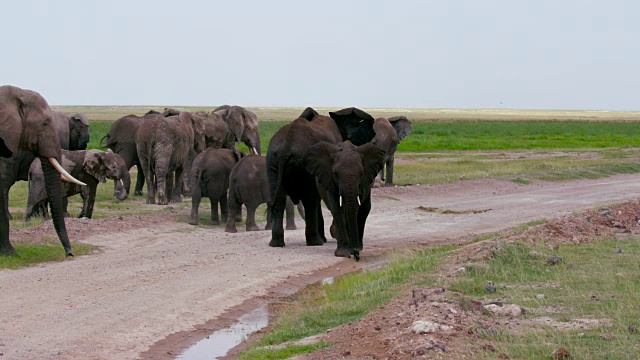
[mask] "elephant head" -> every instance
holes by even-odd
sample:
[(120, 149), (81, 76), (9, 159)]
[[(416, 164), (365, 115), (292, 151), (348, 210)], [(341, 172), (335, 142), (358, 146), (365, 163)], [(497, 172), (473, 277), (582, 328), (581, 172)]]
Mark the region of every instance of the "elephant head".
[(84, 170), (90, 175), (97, 179), (100, 183), (105, 183), (107, 179), (114, 180), (114, 196), (119, 200), (123, 200), (127, 198), (128, 194), (125, 187), (125, 183), (129, 180), (129, 174), (124, 161), (121, 156), (113, 152), (110, 149), (105, 152), (98, 150), (90, 150), (85, 153), (83, 165)]
[(357, 108), (352, 107), (333, 112), (329, 112), (329, 114), (336, 124), (344, 141), (351, 141), (354, 145), (359, 146), (369, 142), (374, 138), (375, 132), (373, 128), (374, 118), (367, 113)]
[(69, 150), (85, 150), (87, 146), (90, 139), (89, 124), (87, 119), (84, 114), (77, 113), (68, 117), (70, 134), (69, 135)]
[(235, 142), (243, 142), (249, 149), (251, 153), (261, 155), (261, 150), (257, 115), (251, 111), (239, 106), (234, 106), (224, 105), (214, 109), (213, 112), (221, 116), (229, 126), (235, 138)]
[(393, 126), (397, 134), (398, 138), (398, 142), (403, 141), (401, 140), (410, 134), (412, 127), (412, 123), (404, 116), (396, 116), (388, 119), (389, 123)]
[(364, 225), (371, 204), (370, 193), (373, 182), (378, 172), (382, 169), (384, 162), (384, 151), (378, 147), (370, 143), (357, 147), (349, 142), (343, 142), (336, 145), (325, 142), (319, 142), (310, 147), (305, 156), (305, 162), (307, 171), (316, 178), (317, 182), (327, 193), (329, 200), (329, 206), (336, 221), (338, 236), (338, 248), (335, 256), (349, 256), (353, 254), (358, 260), (361, 249)]
[(193, 149), (197, 154), (201, 152), (206, 149), (205, 134), (205, 126), (204, 119), (200, 116), (190, 112), (184, 111), (178, 115), (178, 118), (183, 125), (187, 127), (191, 127), (193, 131)]
[[(67, 179), (82, 185), (86, 185), (72, 177), (60, 166), (61, 154), (61, 148), (56, 128), (53, 123), (52, 113), (46, 100), (36, 92), (11, 86), (0, 86), (0, 137), (3, 141), (6, 149), (13, 153), (20, 151), (26, 151), (31, 152), (40, 157), (45, 178), (45, 185), (51, 208), (54, 226), (67, 256), (73, 256), (63, 217), (62, 192), (59, 171)], [(0, 254), (10, 254), (16, 253), (9, 241), (9, 228), (7, 208), (3, 196), (0, 205)], [(0, 153), (7, 154), (7, 150)]]

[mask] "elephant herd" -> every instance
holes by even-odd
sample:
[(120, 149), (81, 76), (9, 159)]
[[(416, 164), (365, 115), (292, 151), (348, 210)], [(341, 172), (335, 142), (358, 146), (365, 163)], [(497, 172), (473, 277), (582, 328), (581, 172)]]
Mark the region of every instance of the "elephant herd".
[[(114, 179), (114, 196), (122, 201), (130, 194), (131, 182), (129, 171), (135, 165), (138, 174), (133, 195), (140, 196), (146, 182), (146, 203), (163, 205), (182, 201), (182, 195), (192, 196), (191, 225), (199, 224), (198, 209), (203, 196), (211, 200), (211, 219), (214, 224), (226, 223), (225, 232), (238, 232), (235, 223), (241, 220), (241, 205), (247, 208), (246, 231), (259, 230), (255, 220), (256, 207), (267, 203), (267, 230), (271, 229), (270, 247), (284, 247), (284, 218), (286, 209), (286, 230), (295, 229), (294, 211), (296, 203), (305, 223), (305, 239), (308, 246), (322, 245), (327, 241), (320, 202), (325, 202), (333, 217), (330, 234), (337, 240), (336, 256), (359, 258), (362, 249), (365, 223), (371, 208), (371, 187), (383, 180), (386, 186), (393, 185), (393, 157), (398, 144), (411, 130), (411, 122), (404, 116), (377, 119), (357, 108), (348, 108), (322, 115), (308, 107), (296, 119), (279, 129), (270, 141), (266, 157), (262, 157), (257, 116), (243, 107), (223, 105), (210, 112), (189, 112), (168, 108), (163, 112), (150, 111), (141, 116), (127, 115), (115, 121), (99, 144), (108, 150), (86, 150), (89, 139), (89, 123), (82, 114), (67, 115), (51, 110), (39, 93), (10, 86), (0, 86), (0, 175), (3, 192), (0, 209), (0, 254), (11, 254), (15, 252), (9, 240), (8, 192), (17, 180), (29, 180), (28, 204), (24, 216), (25, 221), (34, 216), (49, 217), (48, 206), (59, 238), (68, 256), (73, 256), (64, 221), (67, 212), (66, 197), (80, 193), (84, 201), (80, 216), (91, 218), (98, 183)], [(241, 141), (251, 153), (245, 154), (234, 146)]]

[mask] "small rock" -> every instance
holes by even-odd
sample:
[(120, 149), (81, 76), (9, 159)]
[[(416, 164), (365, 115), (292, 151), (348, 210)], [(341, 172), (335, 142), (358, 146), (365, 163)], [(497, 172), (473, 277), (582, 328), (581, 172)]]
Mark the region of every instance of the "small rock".
[(562, 257), (559, 256), (555, 254), (554, 254), (547, 260), (546, 264), (549, 265), (555, 265), (562, 262)]
[(445, 346), (441, 344), (437, 343), (433, 344), (432, 344), (434, 348), (436, 348), (442, 351), (442, 352), (446, 352), (447, 350)]
[(629, 326), (628, 329), (629, 333), (635, 334), (636, 332), (637, 334), (637, 330), (636, 326)]
[(581, 338), (582, 337), (586, 334), (582, 333), (578, 333), (577, 336)]
[(591, 298), (592, 301), (597, 301), (601, 300), (595, 295), (592, 295)]
[(435, 332), (439, 330), (439, 324), (429, 321), (416, 320), (412, 325), (412, 331), (417, 334), (422, 334), (431, 333)]
[(457, 269), (456, 272), (465, 272), (468, 270), (464, 267), (461, 267)]
[(611, 209), (609, 208), (601, 208), (600, 211), (600, 216), (607, 217), (612, 215)]
[(478, 312), (481, 311), (482, 307), (482, 303), (478, 301), (472, 300), (468, 300), (470, 301), (467, 301), (460, 306), (464, 309), (466, 309), (474, 312)]
[(625, 276), (624, 275), (623, 273), (617, 273), (616, 276), (621, 277)]
[(605, 340), (610, 341), (613, 339), (613, 334), (611, 333), (601, 333), (603, 334), (599, 334), (599, 337)]
[(536, 297), (538, 299), (544, 299), (545, 297), (545, 295), (543, 294), (537, 294)]
[(500, 359), (510, 359), (510, 358), (507, 354), (503, 353), (499, 353), (501, 354), (498, 354), (497, 358)]
[(489, 293), (495, 293), (496, 291), (496, 287), (494, 286), (486, 286), (485, 289), (486, 292)]
[(613, 253), (615, 253), (619, 254), (623, 252), (624, 251), (620, 248), (617, 248), (613, 250)]
[(554, 350), (551, 355), (552, 359), (557, 360), (565, 359), (569, 359), (572, 357), (571, 356), (568, 350), (562, 347), (561, 347)]
[(484, 308), (496, 315), (502, 316), (517, 317), (521, 316), (524, 311), (521, 307), (515, 304), (511, 304), (505, 305), (501, 307), (494, 304), (484, 305)]
[(567, 265), (567, 269), (573, 269), (574, 265), (573, 263), (568, 263)]
[(413, 351), (413, 355), (416, 356), (425, 356), (428, 351), (433, 349), (433, 345), (429, 342), (426, 342), (418, 347)]
[(352, 355), (351, 354), (351, 352), (349, 351), (343, 351), (341, 355), (345, 357), (348, 356)]
[(373, 328), (377, 331), (380, 331), (381, 329), (381, 327), (379, 326), (377, 326)]

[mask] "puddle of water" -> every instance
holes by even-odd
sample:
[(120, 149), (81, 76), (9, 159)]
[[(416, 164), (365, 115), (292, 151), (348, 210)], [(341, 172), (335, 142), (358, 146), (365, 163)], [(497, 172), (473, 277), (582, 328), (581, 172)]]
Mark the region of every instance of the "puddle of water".
[(269, 319), (269, 313), (267, 307), (263, 306), (248, 313), (239, 318), (238, 322), (228, 328), (219, 330), (214, 332), (208, 337), (198, 342), (176, 357), (176, 359), (187, 360), (204, 360), (217, 359), (227, 354), (228, 351), (246, 339), (251, 334), (267, 326)]

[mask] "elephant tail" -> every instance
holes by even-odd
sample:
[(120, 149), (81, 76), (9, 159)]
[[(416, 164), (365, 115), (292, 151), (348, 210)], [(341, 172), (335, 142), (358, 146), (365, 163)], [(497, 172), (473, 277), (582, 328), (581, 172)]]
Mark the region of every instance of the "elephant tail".
[(204, 169), (200, 168), (202, 167), (197, 166), (192, 168), (191, 173), (192, 178), (191, 179), (191, 195), (192, 197), (196, 196), (194, 195), (196, 191), (202, 191), (200, 187), (200, 184)]

